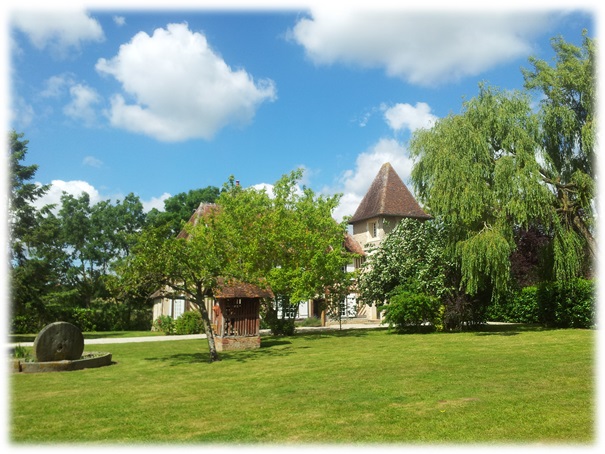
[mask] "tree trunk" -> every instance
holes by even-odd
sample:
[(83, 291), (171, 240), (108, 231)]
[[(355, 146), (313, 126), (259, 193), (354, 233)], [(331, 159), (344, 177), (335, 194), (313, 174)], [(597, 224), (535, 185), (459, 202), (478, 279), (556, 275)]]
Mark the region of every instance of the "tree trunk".
[(207, 338), (209, 349), (209, 358), (210, 362), (219, 361), (221, 360), (217, 353), (216, 346), (213, 329), (212, 328), (211, 323), (205, 302), (203, 289), (201, 285), (197, 285), (196, 303), (201, 313), (204, 326), (205, 333)]
[(586, 226), (583, 220), (578, 215), (574, 215), (573, 222), (578, 232), (582, 235), (586, 242), (593, 260), (597, 260), (597, 247), (595, 239)]

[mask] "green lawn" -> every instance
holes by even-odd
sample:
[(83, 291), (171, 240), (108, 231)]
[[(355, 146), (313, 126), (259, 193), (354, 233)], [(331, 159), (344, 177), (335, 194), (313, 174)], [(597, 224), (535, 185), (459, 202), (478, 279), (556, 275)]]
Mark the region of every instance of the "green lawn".
[(472, 443), (591, 444), (595, 442), (595, 356), (596, 330), (527, 330), (519, 329), (476, 333), (395, 335), (383, 330), (362, 330), (300, 334), (288, 338), (263, 337), (261, 350), (223, 354), (221, 363), (207, 364), (207, 342), (195, 340), (92, 346), (112, 353), (116, 364), (99, 369), (45, 374), (15, 374), (10, 377), (10, 438), (13, 443), (106, 442), (233, 443), (351, 443), (443, 444)]

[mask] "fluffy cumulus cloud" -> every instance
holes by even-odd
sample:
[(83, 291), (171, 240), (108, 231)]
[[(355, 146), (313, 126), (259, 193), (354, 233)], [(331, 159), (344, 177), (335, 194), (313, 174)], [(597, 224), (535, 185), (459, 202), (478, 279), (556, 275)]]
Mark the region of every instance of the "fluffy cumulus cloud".
[(155, 208), (159, 211), (164, 211), (164, 201), (172, 196), (170, 194), (165, 192), (161, 196), (157, 197), (153, 197), (148, 200), (140, 200), (143, 205), (143, 209), (146, 213)]
[(61, 203), (61, 197), (64, 191), (65, 192), (74, 196), (75, 197), (80, 197), (84, 193), (89, 194), (91, 206), (103, 200), (98, 190), (86, 181), (78, 180), (65, 181), (61, 180), (52, 180), (48, 191), (41, 197), (35, 200), (33, 204), (35, 207), (39, 209), (47, 205), (56, 204), (55, 212), (59, 210)]
[(142, 31), (134, 36), (130, 42), (121, 46), (117, 55), (110, 59), (99, 59), (95, 67), (99, 73), (113, 76), (121, 83), (125, 94), (115, 94), (111, 100), (111, 108), (108, 113), (112, 126), (151, 136), (161, 141), (174, 142), (197, 138), (210, 139), (222, 128), (229, 124), (246, 124), (251, 121), (261, 103), (276, 99), (276, 88), (271, 80), (256, 80), (243, 69), (233, 70), (209, 45), (203, 34), (190, 31), (187, 24), (169, 24), (165, 29), (161, 28), (155, 30), (152, 37)]
[(317, 64), (330, 64), (338, 62), (366, 67), (383, 67), (387, 74), (420, 85), (432, 85), (457, 80), (463, 77), (477, 75), (501, 63), (529, 55), (532, 51), (532, 38), (545, 29), (551, 19), (547, 13), (538, 11), (456, 12), (389, 10), (367, 11), (359, 10), (319, 9), (313, 11), (311, 17), (300, 19), (289, 34), (290, 38), (304, 47), (308, 57)]
[(353, 215), (365, 194), (384, 163), (389, 161), (400, 177), (405, 181), (409, 178), (413, 165), (403, 144), (392, 138), (382, 138), (371, 148), (357, 156), (354, 169), (349, 169), (342, 174), (338, 183), (339, 189), (326, 191), (344, 193), (340, 204), (333, 214), (336, 220), (340, 221), (343, 216)]
[(418, 129), (427, 128), (431, 128), (435, 123), (437, 117), (431, 113), (431, 109), (428, 104), (421, 102), (417, 102), (415, 106), (405, 103), (398, 103), (391, 107), (385, 105), (381, 106), (384, 113), (384, 118), (389, 127), (395, 131), (406, 130), (412, 132)]
[(103, 30), (98, 22), (83, 11), (64, 9), (56, 10), (32, 9), (30, 10), (18, 10), (14, 12), (11, 18), (14, 27), (27, 35), (33, 46), (40, 50), (50, 50), (55, 57), (66, 58), (71, 52), (80, 50), (81, 46), (87, 42), (102, 42), (105, 38)]

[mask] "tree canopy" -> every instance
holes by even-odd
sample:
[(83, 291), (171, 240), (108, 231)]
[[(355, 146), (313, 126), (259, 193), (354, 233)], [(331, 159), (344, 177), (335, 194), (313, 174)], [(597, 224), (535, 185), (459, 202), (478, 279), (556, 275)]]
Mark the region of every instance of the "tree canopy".
[(348, 259), (344, 251), (345, 226), (334, 221), (330, 215), (338, 202), (338, 196), (330, 197), (316, 196), (309, 188), (297, 189), (303, 171), (297, 170), (281, 178), (275, 185), (273, 198), (265, 190), (245, 189), (234, 183), (233, 177), (225, 185), (215, 204), (206, 207), (195, 222), (185, 226), (185, 235), (166, 237), (166, 227), (148, 229), (142, 234), (132, 254), (121, 267), (122, 285), (125, 289), (145, 287), (156, 290), (166, 288), (168, 292), (186, 295), (196, 303), (200, 310), (209, 342), (210, 361), (218, 360), (208, 313), (204, 301), (222, 282), (228, 283), (233, 279), (271, 288), (275, 294), (280, 294), (293, 301), (311, 298), (345, 281), (343, 268)]
[(38, 186), (32, 181), (39, 167), (35, 164), (27, 166), (23, 164), (28, 150), (28, 141), (23, 139), (24, 135), (12, 130), (9, 134), (9, 150), (10, 154), (9, 161), (10, 168), (9, 191), (9, 226), (11, 259), (19, 261), (25, 259), (25, 244), (28, 233), (36, 226), (36, 211), (31, 204), (48, 190), (48, 186)]
[(190, 218), (201, 202), (214, 203), (219, 195), (220, 189), (214, 186), (208, 186), (204, 188), (195, 189), (180, 193), (168, 198), (164, 202), (164, 211), (153, 208), (147, 215), (147, 220), (150, 225), (158, 227), (167, 223), (170, 227), (166, 234), (176, 235), (180, 232), (184, 225)]
[[(410, 152), (416, 163), (411, 175), (417, 195), (433, 214), (448, 221), (448, 249), (459, 263), (461, 271), (461, 287), (471, 295), (491, 287), (494, 297), (505, 292), (510, 282), (510, 257), (516, 247), (514, 239), (515, 229), (539, 228), (551, 237), (552, 274), (555, 279), (569, 279), (581, 273), (596, 251), (594, 239), (594, 154), (595, 136), (594, 97), (595, 93), (594, 42), (585, 35), (582, 47), (576, 47), (557, 38), (552, 41), (556, 56), (554, 66), (534, 58), (530, 60), (534, 70), (524, 70), (526, 91), (509, 92), (481, 85), (477, 96), (464, 103), (461, 114), (452, 114), (440, 120), (429, 130), (420, 130), (415, 133), (410, 144)], [(529, 90), (538, 90), (542, 97), (536, 113)]]

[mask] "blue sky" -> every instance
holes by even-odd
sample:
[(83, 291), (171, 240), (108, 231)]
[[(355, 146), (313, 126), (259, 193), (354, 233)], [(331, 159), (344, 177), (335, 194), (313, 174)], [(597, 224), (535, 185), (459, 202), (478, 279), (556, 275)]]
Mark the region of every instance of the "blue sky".
[(323, 194), (343, 193), (335, 218), (352, 214), (383, 163), (389, 160), (407, 184), (412, 164), (405, 149), (412, 132), (461, 109), (462, 101), (476, 95), (481, 81), (505, 90), (522, 89), (521, 67), (529, 68), (528, 56), (551, 60), (550, 38), (561, 34), (566, 40), (580, 45), (582, 28), (596, 37), (596, 11), (588, 9), (421, 10), (390, 6), (362, 11), (348, 7), (299, 8), (203, 9), (200, 2), (189, 8), (137, 8), (135, 4), (110, 2), (107, 8), (91, 2), (86, 9), (19, 9), (19, 2), (8, 2), (8, 28), (9, 60), (6, 74), (10, 91), (8, 125), (29, 140), (28, 164), (38, 164), (37, 182), (54, 185), (44, 202), (56, 202), (63, 190), (76, 194), (86, 189), (93, 201), (121, 198), (134, 191), (147, 207), (163, 208), (162, 199), (191, 189), (221, 185), (233, 174), (243, 186), (268, 185), (297, 167), (305, 167), (304, 184)]

